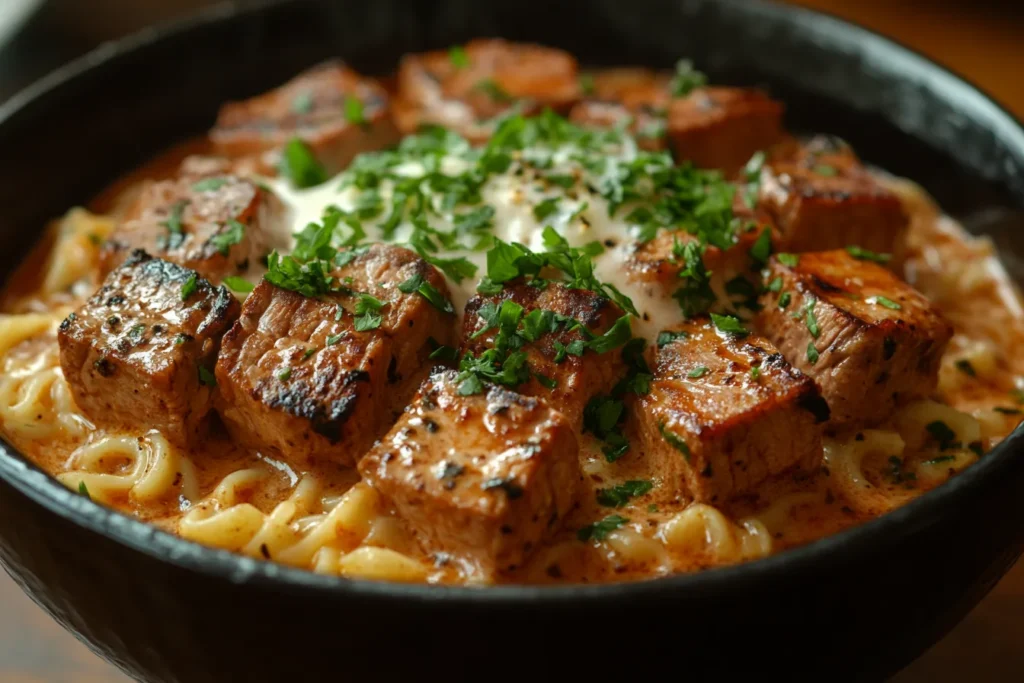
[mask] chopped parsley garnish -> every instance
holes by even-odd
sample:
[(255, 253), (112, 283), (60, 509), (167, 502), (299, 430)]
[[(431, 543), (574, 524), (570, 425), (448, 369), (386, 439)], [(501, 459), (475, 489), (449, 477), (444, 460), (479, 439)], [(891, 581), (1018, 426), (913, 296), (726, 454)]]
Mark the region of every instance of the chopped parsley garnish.
[(335, 335), (329, 335), (326, 339), (326, 346), (332, 346), (338, 343), (343, 337), (343, 332)]
[(357, 125), (362, 125), (366, 123), (364, 112), (364, 103), (357, 97), (351, 95), (346, 97), (344, 105), (344, 111), (345, 119), (350, 123)]
[(747, 336), (749, 332), (736, 317), (728, 315), (722, 315), (711, 313), (710, 315), (713, 323), (719, 331), (740, 336)]
[(816, 174), (829, 177), (835, 176), (839, 173), (836, 168), (832, 166), (824, 164), (822, 164), (815, 167), (814, 170)]
[(309, 348), (304, 351), (303, 356), (303, 361), (309, 358), (317, 352), (318, 348), (312, 347), (314, 348)]
[(78, 493), (83, 496), (91, 500), (91, 496), (84, 480), (79, 483), (78, 489)]
[(198, 368), (198, 374), (201, 384), (208, 386), (216, 386), (217, 383), (215, 375), (205, 367), (200, 365)]
[(628, 522), (628, 519), (619, 515), (610, 515), (599, 521), (582, 528), (577, 533), (577, 538), (581, 541), (587, 541), (592, 539), (598, 541), (603, 541), (609, 533), (616, 530)]
[(570, 174), (551, 174), (544, 176), (545, 180), (550, 183), (566, 189), (572, 188), (576, 183), (577, 181), (576, 177)]
[(198, 279), (196, 274), (193, 272), (182, 286), (180, 293), (180, 297), (182, 301), (187, 301), (190, 296), (198, 289)]
[(670, 82), (669, 87), (670, 92), (673, 97), (684, 97), (689, 94), (694, 90), (707, 84), (707, 78), (705, 74), (694, 69), (692, 61), (685, 59), (681, 59), (676, 63), (675, 72)]
[(284, 146), (279, 170), (282, 176), (287, 177), (296, 188), (303, 189), (322, 184), (328, 180), (326, 171), (316, 158), (308, 145), (299, 138), (293, 138)]
[(791, 294), (788, 292), (783, 292), (780, 296), (778, 300), (778, 307), (783, 310), (788, 307), (791, 301)]
[(821, 330), (814, 310), (817, 302), (816, 298), (809, 296), (804, 305), (806, 326), (814, 339), (816, 339), (820, 336)]
[(170, 250), (181, 246), (185, 238), (182, 222), (184, 211), (190, 200), (181, 200), (176, 202), (170, 207), (167, 219), (159, 224), (167, 229), (168, 234), (159, 240), (159, 246), (164, 249)]
[(760, 366), (752, 366), (749, 372), (750, 379), (757, 381), (760, 377), (762, 372)]
[(355, 319), (354, 324), (355, 330), (361, 332), (379, 328), (382, 322), (382, 316), (378, 313), (384, 305), (380, 300), (366, 293), (360, 293), (355, 308)]
[(277, 375), (277, 379), (281, 381), (286, 381), (291, 377), (292, 371), (291, 367), (285, 367), (278, 371)]
[(542, 201), (533, 207), (533, 214), (538, 221), (543, 221), (558, 210), (558, 198), (547, 198)]
[(760, 189), (760, 183), (761, 173), (766, 159), (766, 155), (764, 151), (757, 151), (752, 156), (743, 169), (743, 173), (746, 184), (743, 197), (745, 205), (752, 210), (756, 208)]
[(876, 295), (867, 298), (865, 301), (870, 304), (877, 304), (892, 310), (901, 310), (902, 308), (901, 304), (885, 297), (880, 295)]
[(772, 246), (770, 230), (764, 229), (749, 251), (750, 258), (757, 264), (765, 264), (771, 254)]
[(688, 318), (707, 312), (716, 299), (710, 285), (710, 274), (705, 267), (703, 260), (705, 246), (699, 241), (680, 242), (677, 238), (673, 246), (673, 256), (684, 264), (684, 268), (680, 271), (679, 276), (683, 283), (673, 296), (679, 304), (684, 316)]
[(783, 284), (783, 281), (781, 277), (776, 277), (772, 279), (766, 287), (767, 292), (768, 291), (777, 293), (780, 292)]
[(250, 282), (239, 276), (229, 276), (224, 278), (223, 284), (233, 291), (241, 293), (247, 293), (252, 291), (255, 286)]
[(227, 179), (219, 177), (209, 177), (198, 181), (192, 185), (192, 190), (196, 192), (212, 192), (217, 190), (224, 186), (228, 182)]
[(595, 396), (588, 403), (584, 411), (584, 431), (592, 433), (595, 437), (604, 442), (602, 451), (610, 464), (623, 456), (629, 449), (629, 442), (622, 433), (620, 425), (625, 418), (624, 401), (608, 396)]
[(496, 81), (492, 78), (488, 78), (480, 81), (473, 88), (486, 94), (493, 101), (499, 103), (507, 103), (512, 102), (514, 98)]
[(938, 444), (940, 451), (944, 451), (953, 448), (959, 448), (960, 444), (956, 439), (956, 434), (944, 421), (933, 421), (926, 426), (926, 429), (930, 435)]
[(855, 245), (848, 245), (845, 249), (854, 259), (872, 261), (881, 264), (887, 263), (892, 259), (892, 254), (873, 252)]
[(241, 242), (244, 236), (246, 227), (244, 224), (234, 219), (229, 219), (226, 224), (226, 229), (210, 238), (210, 244), (214, 246), (221, 255), (228, 256), (230, 247)]
[(448, 54), (451, 64), (458, 69), (466, 68), (470, 66), (470, 59), (462, 46), (455, 45), (450, 48)]
[(653, 489), (653, 482), (649, 480), (629, 480), (624, 483), (607, 489), (599, 489), (596, 494), (597, 501), (601, 506), (620, 508), (625, 506), (632, 499), (644, 495)]
[(672, 447), (683, 455), (687, 462), (690, 462), (691, 454), (689, 447), (686, 441), (680, 436), (666, 427), (665, 422), (659, 423), (659, 430), (664, 440)]
[(688, 378), (696, 379), (701, 377), (705, 375), (709, 370), (709, 368), (705, 366), (697, 366), (689, 371), (687, 374)]
[(775, 255), (779, 262), (789, 267), (796, 267), (799, 262), (799, 255), (791, 253), (779, 253)]
[(929, 460), (925, 460), (922, 464), (929, 465), (934, 465), (955, 460), (955, 457), (950, 455), (943, 456), (938, 456)]
[(684, 331), (663, 331), (658, 334), (656, 341), (656, 344), (659, 349), (670, 343), (680, 339), (685, 339), (689, 337), (688, 333)]
[(421, 274), (417, 273), (397, 286), (402, 293), (409, 293), (416, 292), (430, 303), (436, 308), (446, 313), (454, 313), (455, 309), (451, 302), (446, 298), (431, 284), (425, 280)]
[(970, 361), (966, 359), (958, 359), (954, 364), (959, 371), (971, 377), (976, 377), (977, 375), (976, 371)]
[(813, 341), (808, 343), (807, 352), (806, 350), (807, 361), (812, 365), (816, 364), (819, 359), (819, 353), (815, 346)]

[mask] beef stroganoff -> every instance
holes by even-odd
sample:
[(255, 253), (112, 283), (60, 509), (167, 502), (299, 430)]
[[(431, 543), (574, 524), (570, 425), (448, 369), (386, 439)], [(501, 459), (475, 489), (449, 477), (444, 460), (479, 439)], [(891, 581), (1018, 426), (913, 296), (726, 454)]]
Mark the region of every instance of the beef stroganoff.
[(587, 71), (559, 49), (480, 39), (442, 51), (403, 57), (393, 88), (332, 61), (252, 100), (225, 104), (208, 137), (180, 147), (120, 181), (88, 208), (74, 208), (50, 227), (43, 242), (7, 286), (0, 325), (0, 426), (7, 440), (71, 489), (195, 542), (326, 574), (396, 581), (476, 584), (601, 582), (644, 579), (757, 559), (870, 520), (936, 487), (979, 459), (1018, 425), (1024, 400), (1023, 372), (1011, 351), (1024, 336), (1022, 300), (985, 239), (970, 237), (915, 184), (866, 166), (845, 142), (828, 136), (795, 137), (782, 126), (784, 106), (761, 91), (715, 85), (685, 60), (668, 73), (632, 68)]

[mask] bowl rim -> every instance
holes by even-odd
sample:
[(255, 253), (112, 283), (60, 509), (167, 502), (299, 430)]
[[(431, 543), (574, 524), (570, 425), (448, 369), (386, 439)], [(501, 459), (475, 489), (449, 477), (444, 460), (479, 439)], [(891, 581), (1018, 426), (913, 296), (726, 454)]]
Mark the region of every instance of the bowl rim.
[[(440, 603), (482, 607), (544, 604), (599, 604), (626, 599), (656, 599), (659, 595), (698, 592), (705, 596), (722, 595), (739, 584), (768, 583), (805, 571), (823, 572), (848, 557), (905, 537), (941, 519), (945, 510), (955, 509), (1013, 465), (1016, 454), (1024, 449), (1024, 424), (982, 458), (947, 483), (886, 514), (840, 532), (767, 557), (739, 564), (631, 582), (559, 585), (492, 585), (484, 586), (409, 584), (331, 576), (260, 560), (190, 541), (73, 492), (27, 459), (4, 438), (0, 437), (0, 478), (35, 503), (72, 524), (163, 563), (236, 585), (269, 584), (280, 592), (314, 594), (321, 598), (359, 598), (427, 605)], [(786, 20), (804, 30), (849, 42), (868, 43), (875, 59), (893, 62), (895, 70), (926, 79), (931, 87), (982, 119), (998, 138), (1024, 160), (1024, 125), (995, 98), (948, 67), (942, 66), (898, 41), (828, 12), (758, 0), (717, 0), (726, 4), (741, 5), (752, 21), (759, 15)], [(90, 72), (147, 46), (199, 29), (285, 5), (289, 0), (262, 0), (241, 5), (228, 0), (170, 22), (153, 26), (99, 46), (37, 80), (0, 105), (0, 129), (24, 109)]]

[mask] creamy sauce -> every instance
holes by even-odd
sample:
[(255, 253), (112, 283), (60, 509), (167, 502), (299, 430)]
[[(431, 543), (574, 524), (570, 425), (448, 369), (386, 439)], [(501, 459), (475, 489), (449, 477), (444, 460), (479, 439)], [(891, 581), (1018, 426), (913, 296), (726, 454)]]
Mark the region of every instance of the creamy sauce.
[[(653, 341), (667, 320), (678, 318), (679, 304), (659, 288), (627, 277), (627, 267), (635, 227), (627, 222), (628, 208), (621, 208), (613, 215), (609, 215), (607, 200), (583, 182), (578, 182), (569, 190), (547, 182), (543, 175), (582, 175), (582, 168), (569, 159), (569, 149), (554, 155), (551, 167), (542, 174), (528, 166), (524, 169), (516, 163), (506, 172), (489, 177), (481, 190), (482, 205), (492, 206), (495, 211), (491, 235), (505, 242), (522, 244), (537, 252), (545, 251), (542, 234), (544, 226), (551, 226), (575, 248), (597, 241), (605, 250), (594, 258), (596, 279), (615, 287), (632, 300), (639, 314), (633, 325), (634, 335)], [(284, 178), (264, 179), (289, 207), (291, 224), (296, 231), (310, 223), (320, 223), (325, 207), (334, 205), (345, 211), (355, 210), (362, 192), (353, 186), (342, 188), (343, 173), (324, 184), (307, 190), (297, 190)], [(446, 250), (443, 246), (437, 255), (445, 258), (464, 257), (478, 267), (477, 276), (458, 283), (447, 277), (454, 307), (461, 312), (469, 299), (475, 295), (477, 282), (487, 271), (486, 250)], [(412, 228), (408, 221), (402, 222), (389, 241), (377, 227), (382, 218), (364, 223), (370, 241), (387, 241), (401, 244), (407, 240)], [(463, 159), (448, 156), (440, 168), (445, 175), (457, 176), (469, 167)], [(539, 221), (533, 209), (546, 199), (558, 199), (557, 211)], [(432, 217), (432, 227), (448, 232), (453, 229), (452, 210), (440, 218)], [(400, 169), (403, 176), (418, 177), (424, 174), (423, 166), (411, 162)], [(377, 190), (386, 208), (393, 197), (393, 183), (386, 182)], [(619, 161), (628, 162), (635, 154), (635, 147), (628, 145), (619, 154)], [(254, 283), (262, 274), (251, 274)]]

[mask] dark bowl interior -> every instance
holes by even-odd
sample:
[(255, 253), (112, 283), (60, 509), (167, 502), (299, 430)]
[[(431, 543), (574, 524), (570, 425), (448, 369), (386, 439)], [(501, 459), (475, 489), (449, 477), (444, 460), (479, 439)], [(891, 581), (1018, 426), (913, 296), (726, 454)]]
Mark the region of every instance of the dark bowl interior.
[[(414, 675), (451, 678), (543, 676), (552, 664), (571, 666), (575, 675), (640, 673), (678, 667), (680, 675), (784, 674), (798, 680), (823, 671), (835, 679), (874, 680), (902, 667), (953, 626), (1018, 558), (1024, 537), (1022, 436), (1017, 432), (980, 463), (945, 487), (877, 521), (788, 553), (751, 564), (639, 584), (546, 589), (507, 587), (491, 590), (386, 585), (321, 577), (196, 546), (154, 530), (75, 495), (29, 465), (7, 444), (0, 445), (0, 560), (37, 602), (94, 648), (139, 678), (164, 681), (313, 680), (366, 672), (389, 679)], [(711, 0), (480, 3), (472, 0), (340, 2), (301, 0), (258, 4), (243, 11), (226, 4), (188, 21), (107, 46), (45, 79), (0, 109), (0, 232), (7, 246), (0, 255), (0, 272), (10, 275), (50, 219), (98, 192), (105, 184), (175, 142), (203, 132), (211, 124), (219, 103), (264, 91), (321, 59), (339, 55), (369, 74), (391, 71), (401, 54), (491, 35), (561, 46), (591, 65), (642, 64), (669, 68), (679, 56), (691, 57), (718, 82), (764, 86), (786, 103), (791, 128), (830, 132), (849, 140), (868, 161), (919, 181), (952, 214), (994, 235), (1011, 267), (1023, 253), (1019, 215), (1024, 206), (1024, 129), (998, 105), (955, 76), (883, 38), (819, 14), (755, 2)]]

